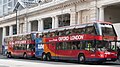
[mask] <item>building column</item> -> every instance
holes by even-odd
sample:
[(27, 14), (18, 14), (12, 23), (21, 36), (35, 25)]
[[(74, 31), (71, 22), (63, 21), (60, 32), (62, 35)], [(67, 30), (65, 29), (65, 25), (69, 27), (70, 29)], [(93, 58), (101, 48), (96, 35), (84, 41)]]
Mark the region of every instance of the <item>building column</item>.
[(58, 16), (55, 16), (55, 27), (53, 28), (58, 28)]
[(2, 36), (3, 34), (2, 39), (2, 45), (4, 45), (4, 38), (6, 35), (6, 27), (3, 27), (3, 31)]
[(21, 21), (17, 20), (17, 34), (21, 33), (20, 32), (20, 22)]
[(3, 27), (3, 36), (6, 36), (6, 27)]
[(31, 32), (31, 22), (29, 22), (27, 23), (28, 31), (29, 32)]
[(78, 14), (77, 24), (81, 24), (82, 22), (82, 13), (81, 15), (82, 11), (79, 11)]
[(71, 12), (70, 17), (70, 26), (77, 24), (76, 23), (76, 12)]
[(55, 27), (55, 17), (53, 15), (52, 20), (52, 29), (56, 28)]
[(13, 26), (11, 26), (13, 25), (9, 26), (9, 36), (13, 35)]
[(94, 7), (90, 8), (90, 22), (96, 21), (97, 20), (96, 15), (96, 9), (97, 8)]
[(53, 16), (52, 19), (52, 29), (57, 28), (58, 28), (58, 17), (57, 16)]
[(43, 31), (43, 19), (39, 19), (38, 22), (38, 31)]
[(27, 18), (25, 15), (23, 27), (23, 32), (26, 33), (28, 32), (28, 26), (27, 21), (28, 23)]
[(104, 7), (100, 7), (99, 10), (99, 21), (104, 21)]

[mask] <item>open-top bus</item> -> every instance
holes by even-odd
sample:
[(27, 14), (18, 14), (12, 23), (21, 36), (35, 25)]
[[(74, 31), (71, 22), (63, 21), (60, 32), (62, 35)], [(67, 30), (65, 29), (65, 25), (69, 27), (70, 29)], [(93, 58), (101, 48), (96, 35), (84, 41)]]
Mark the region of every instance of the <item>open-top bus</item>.
[(34, 40), (36, 35), (35, 34), (37, 33), (29, 33), (25, 34), (22, 34), (10, 36), (6, 36), (5, 39), (5, 45), (9, 46), (8, 47), (7, 51), (7, 55), (6, 55), (8, 58), (13, 57), (25, 57), (23, 58), (34, 57), (35, 55), (35, 40)]
[(73, 26), (69, 26), (56, 29), (46, 30), (41, 33), (43, 33), (43, 37), (41, 37), (39, 42), (39, 46), (36, 46), (36, 51), (38, 47), (38, 49), (40, 49), (37, 53), (42, 59), (43, 60), (59, 59), (66, 60), (76, 60), (80, 63), (83, 63), (87, 61), (105, 62), (106, 61), (116, 61), (117, 59), (117, 53), (116, 48), (117, 42), (116, 44), (117, 38), (117, 37), (116, 33), (112, 24), (108, 22), (92, 22), (94, 23), (89, 23)]

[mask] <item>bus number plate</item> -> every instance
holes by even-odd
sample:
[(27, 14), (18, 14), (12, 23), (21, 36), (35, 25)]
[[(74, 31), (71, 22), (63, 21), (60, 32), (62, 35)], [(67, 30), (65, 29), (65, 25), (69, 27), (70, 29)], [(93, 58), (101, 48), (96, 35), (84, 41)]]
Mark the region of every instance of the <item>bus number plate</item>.
[(107, 58), (107, 60), (111, 60), (111, 58)]

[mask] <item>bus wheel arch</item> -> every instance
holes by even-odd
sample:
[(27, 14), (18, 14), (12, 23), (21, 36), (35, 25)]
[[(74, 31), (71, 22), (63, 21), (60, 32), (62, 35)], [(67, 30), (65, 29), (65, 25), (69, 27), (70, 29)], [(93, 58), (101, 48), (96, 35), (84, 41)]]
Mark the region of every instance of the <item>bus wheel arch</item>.
[(84, 53), (79, 53), (78, 58), (78, 63), (85, 63), (86, 58), (85, 57)]
[(7, 52), (7, 56), (6, 54), (7, 58), (11, 58), (12, 57), (11, 52)]
[(23, 54), (23, 58), (26, 59), (27, 57), (27, 53), (25, 51)]
[(49, 61), (51, 60), (51, 53), (49, 52), (48, 51), (46, 59)]
[(120, 55), (118, 55), (118, 60), (120, 63)]
[(46, 61), (46, 53), (44, 52), (43, 51), (41, 59), (42, 61)]

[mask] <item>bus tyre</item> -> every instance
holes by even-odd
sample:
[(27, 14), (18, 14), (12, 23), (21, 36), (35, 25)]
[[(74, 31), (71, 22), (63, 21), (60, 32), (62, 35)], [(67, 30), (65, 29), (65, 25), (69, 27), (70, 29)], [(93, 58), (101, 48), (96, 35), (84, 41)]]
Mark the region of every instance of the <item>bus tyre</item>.
[(118, 60), (120, 63), (120, 55), (118, 55)]
[(47, 61), (49, 61), (51, 60), (51, 54), (48, 53), (47, 56), (46, 60), (47, 58)]
[(11, 53), (7, 53), (7, 58), (11, 58), (11, 56), (12, 58)]
[(82, 54), (81, 53), (78, 57), (78, 63), (85, 63), (85, 56)]
[(25, 52), (23, 55), (24, 60), (25, 59), (27, 58), (27, 54)]
[(44, 61), (46, 61), (46, 54), (44, 53), (43, 52), (41, 60)]

